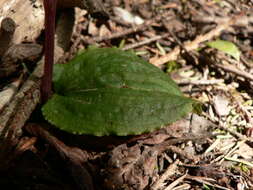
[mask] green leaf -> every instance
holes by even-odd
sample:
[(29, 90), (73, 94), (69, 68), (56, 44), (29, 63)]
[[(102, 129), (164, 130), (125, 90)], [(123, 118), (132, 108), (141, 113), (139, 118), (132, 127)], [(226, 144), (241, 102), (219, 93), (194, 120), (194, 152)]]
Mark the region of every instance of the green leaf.
[(115, 48), (98, 48), (89, 50), (75, 57), (70, 63), (61, 65), (57, 64), (54, 69), (54, 87), (56, 92), (53, 96), (43, 107), (43, 114), (47, 120), (59, 128), (66, 131), (76, 134), (87, 134), (99, 136), (108, 135), (118, 135), (120, 136), (140, 134), (145, 132), (149, 132), (162, 127), (179, 119), (193, 109), (194, 101), (183, 96), (175, 82), (171, 79), (159, 69), (143, 60), (133, 53), (125, 52)]
[(166, 72), (169, 73), (170, 73), (180, 68), (180, 64), (175, 61), (171, 61), (167, 63), (167, 67)]
[(207, 43), (208, 46), (214, 48), (215, 48), (228, 54), (229, 55), (230, 55), (236, 59), (238, 62), (240, 58), (240, 52), (236, 45), (233, 43), (229, 41), (219, 40), (215, 40), (217, 41), (212, 41)]

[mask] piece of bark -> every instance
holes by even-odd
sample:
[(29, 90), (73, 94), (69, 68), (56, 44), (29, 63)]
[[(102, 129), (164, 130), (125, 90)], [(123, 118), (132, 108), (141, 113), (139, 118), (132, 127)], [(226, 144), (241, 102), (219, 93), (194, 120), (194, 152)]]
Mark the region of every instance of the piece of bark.
[[(43, 74), (43, 70), (44, 60), (42, 59), (38, 64), (32, 75), (29, 78), (23, 85), (19, 91), (15, 96), (11, 102), (4, 108), (0, 115), (0, 142), (1, 146), (0, 153), (0, 170), (8, 168), (11, 160), (7, 159), (14, 153), (15, 155), (15, 149), (22, 134), (22, 128), (31, 115), (35, 108), (40, 102), (40, 90), (41, 78)], [(8, 17), (12, 18), (15, 22), (19, 24), (16, 30), (10, 43), (13, 44), (19, 44), (22, 42), (32, 42), (36, 40), (44, 28), (44, 11), (42, 1), (40, 0), (29, 1), (25, 0), (2, 0), (0, 3), (0, 10), (1, 14), (0, 19), (0, 23), (3, 18)], [(57, 62), (58, 58), (62, 56), (63, 52), (61, 47), (56, 46), (55, 53), (55, 62)], [(22, 54), (17, 57), (19, 58), (23, 58)]]
[(32, 61), (36, 59), (41, 55), (42, 51), (42, 46), (38, 44), (30, 43), (32, 44), (19, 44), (13, 45), (7, 50), (2, 58), (2, 60), (0, 63), (0, 79), (6, 77), (7, 77), (12, 74), (15, 73), (20, 65), (20, 62), (17, 61), (23, 61), (27, 60)]
[(3, 56), (4, 54), (11, 44), (12, 39), (16, 28), (16, 24), (11, 18), (7, 17), (2, 20), (0, 30), (0, 56)]
[[(40, 103), (41, 94), (40, 89), (41, 82), (41, 78), (43, 74), (44, 62), (44, 58), (42, 58), (37, 64), (36, 68), (31, 75), (24, 84), (23, 84), (18, 93), (14, 96), (12, 101), (1, 111), (0, 116), (0, 142), (1, 146), (0, 151), (0, 170), (6, 169), (9, 165), (11, 160), (7, 159), (11, 156), (9, 155), (15, 154), (15, 149), (22, 134), (22, 128), (27, 120), (29, 119), (31, 114), (34, 110), (36, 106)], [(59, 58), (63, 55), (61, 51), (57, 51), (57, 49), (62, 49), (58, 47), (60, 46), (56, 46), (55, 53), (55, 57), (54, 59), (56, 63)]]
[[(12, 44), (18, 44), (22, 42), (33, 42), (37, 39), (41, 32), (44, 28), (44, 9), (42, 0), (35, 0), (31, 1), (27, 0), (0, 0), (0, 22), (7, 17), (11, 18), (14, 22), (18, 24), (12, 39)], [(58, 0), (58, 8), (69, 8), (78, 7), (83, 9), (87, 9), (92, 15), (94, 13), (95, 16), (100, 15), (102, 19), (109, 17), (106, 9), (101, 1), (102, 0)]]
[(18, 128), (21, 128), (29, 117), (31, 113), (39, 102), (40, 100), (40, 79), (42, 75), (43, 71), (42, 67), (43, 63), (41, 60), (37, 67), (33, 73), (29, 78), (23, 85), (22, 87), (16, 95), (11, 103), (1, 112), (0, 119), (0, 136), (4, 136), (5, 131), (8, 131), (13, 125)]
[(3, 57), (2, 60), (4, 61), (11, 60), (14, 62), (15, 62), (19, 60), (27, 60), (32, 61), (36, 59), (41, 55), (42, 51), (42, 46), (38, 44), (34, 43), (29, 43), (31, 44), (26, 43), (22, 43), (20, 44), (16, 44), (10, 47)]
[[(30, 116), (35, 107), (40, 101), (40, 80), (43, 74), (44, 57), (38, 63), (33, 73), (23, 85), (20, 90), (13, 99), (7, 107), (1, 112), (0, 119), (0, 141), (3, 139), (9, 129), (13, 126), (17, 128), (21, 128), (25, 122)], [(18, 44), (11, 47), (7, 52), (4, 59), (11, 59), (15, 61), (20, 60), (27, 58), (31, 59), (37, 57), (41, 53), (42, 47), (37, 44)], [(24, 8), (22, 11), (23, 15), (18, 7), (23, 7), (23, 4), (27, 6), (27, 0), (15, 0), (11, 1), (7, 0), (2, 0), (0, 3), (0, 12), (2, 11), (4, 16), (10, 14), (10, 9), (13, 9), (13, 16), (14, 18), (22, 15), (24, 19), (21, 23), (29, 21), (28, 15), (32, 18), (31, 14), (27, 14), (26, 12), (29, 12), (30, 8), (29, 6), (24, 10), (28, 11), (23, 12)], [(56, 49), (62, 49), (56, 42), (55, 57), (55, 64), (62, 55), (63, 57), (63, 51), (59, 51)], [(31, 1), (33, 2), (28, 1), (30, 6), (30, 4), (38, 8), (37, 6), (39, 3), (41, 9), (43, 9), (42, 2), (38, 0)], [(39, 27), (40, 31), (44, 26), (44, 10), (43, 13), (43, 27)], [(27, 22), (32, 26), (29, 26), (33, 29), (32, 22)], [(41, 20), (41, 17), (37, 19)]]
[(13, 96), (14, 96), (18, 89), (21, 84), (22, 79), (23, 77), (21, 76), (20, 78), (14, 81), (10, 84), (0, 91), (0, 114), (2, 109), (3, 110), (6, 105), (8, 105), (8, 104), (11, 100)]
[(1, 146), (0, 153), (0, 170), (5, 170), (9, 165), (9, 159), (15, 149), (16, 145), (18, 144), (18, 140), (22, 134), (22, 128), (25, 123), (37, 105), (40, 101), (40, 78), (43, 72), (42, 68), (42, 60), (41, 62), (30, 77), (24, 84), (11, 103), (1, 112), (0, 119), (0, 142)]

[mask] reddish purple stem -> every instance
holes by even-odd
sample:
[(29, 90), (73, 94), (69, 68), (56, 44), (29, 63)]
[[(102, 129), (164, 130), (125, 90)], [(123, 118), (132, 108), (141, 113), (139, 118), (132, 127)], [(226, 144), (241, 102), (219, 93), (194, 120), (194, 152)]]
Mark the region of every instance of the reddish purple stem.
[(54, 56), (54, 44), (55, 26), (55, 22), (56, 8), (57, 0), (43, 0), (45, 13), (45, 39), (44, 54), (45, 58), (44, 73), (41, 86), (42, 102), (44, 103), (49, 99), (52, 94), (52, 76), (53, 72)]

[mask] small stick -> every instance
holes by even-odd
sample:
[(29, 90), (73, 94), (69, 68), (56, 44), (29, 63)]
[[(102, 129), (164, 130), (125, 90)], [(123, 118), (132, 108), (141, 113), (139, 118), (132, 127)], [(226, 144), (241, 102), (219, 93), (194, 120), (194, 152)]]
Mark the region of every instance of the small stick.
[(167, 186), (164, 190), (171, 190), (180, 183), (184, 180), (187, 175), (187, 173), (177, 179)]
[[(224, 190), (232, 190), (230, 189), (216, 184), (210, 183), (213, 182), (214, 182), (216, 181), (212, 178), (205, 177), (195, 176), (188, 175), (184, 178), (190, 180), (195, 181), (201, 184), (206, 184), (213, 187)], [(210, 182), (208, 181), (212, 181)]]
[(228, 64), (227, 65), (217, 64), (216, 65), (216, 62), (214, 66), (219, 68), (225, 71), (232, 73), (236, 75), (252, 81), (253, 81), (253, 75), (249, 73), (239, 69), (232, 65)]
[(172, 163), (160, 177), (151, 187), (150, 189), (153, 190), (157, 190), (163, 188), (165, 184), (165, 182), (169, 177), (173, 176), (175, 172), (178, 168), (179, 160), (177, 160), (173, 163)]
[[(203, 35), (197, 36), (193, 41), (189, 41), (182, 44), (184, 46), (185, 50), (190, 51), (195, 49), (199, 47), (200, 43), (211, 39), (216, 36), (217, 36), (224, 30), (228, 28), (235, 23), (235, 21), (241, 17), (243, 15), (239, 15), (231, 18), (228, 22), (220, 24), (215, 28), (209, 32)], [(181, 47), (180, 46), (176, 46), (172, 51), (165, 55), (159, 58), (152, 58), (148, 61), (156, 66), (158, 66), (158, 67), (164, 64), (169, 61), (176, 60), (181, 51)]]
[(131, 34), (142, 31), (146, 29), (152, 25), (152, 24), (156, 23), (168, 15), (166, 12), (165, 14), (161, 15), (159, 15), (151, 19), (146, 21), (142, 24), (140, 25), (134, 26), (131, 28), (127, 29), (122, 32), (116, 32), (108, 36), (101, 36), (95, 37), (91, 40), (85, 39), (87, 38), (82, 38), (82, 39), (84, 42), (85, 43), (91, 44), (96, 42), (107, 41), (105, 40), (110, 40)]
[(22, 133), (22, 128), (40, 100), (40, 92), (39, 88), (40, 84), (40, 78), (42, 74), (42, 64), (39, 63), (32, 75), (29, 78), (22, 86), (18, 93), (13, 99), (5, 108), (0, 115), (0, 142), (1, 146), (0, 151), (0, 170), (4, 170), (10, 166), (11, 156), (15, 153), (14, 149), (18, 143), (19, 138)]
[(225, 126), (224, 123), (223, 124), (220, 120), (218, 123), (218, 125), (216, 121), (209, 116), (207, 115), (204, 116), (207, 117), (212, 123), (216, 124), (216, 128), (217, 126), (218, 128), (226, 131), (236, 138), (237, 139), (242, 140), (240, 141), (245, 141), (247, 145), (250, 145), (248, 146), (253, 147), (253, 138), (245, 136), (245, 135), (240, 134), (240, 133), (233, 130)]
[(198, 85), (196, 86), (203, 85), (213, 85), (224, 82), (224, 80), (222, 79), (214, 79), (212, 80), (186, 80), (176, 81), (178, 85)]
[(127, 45), (123, 48), (121, 49), (123, 50), (127, 50), (131, 49), (144, 45), (148, 44), (161, 39), (166, 37), (170, 35), (166, 33), (167, 34), (162, 35), (158, 35), (142, 41), (135, 43)]
[(229, 157), (225, 156), (225, 158), (224, 156), (225, 160), (229, 160), (229, 161), (241, 163), (250, 167), (253, 168), (253, 164), (251, 162), (244, 160), (231, 157)]

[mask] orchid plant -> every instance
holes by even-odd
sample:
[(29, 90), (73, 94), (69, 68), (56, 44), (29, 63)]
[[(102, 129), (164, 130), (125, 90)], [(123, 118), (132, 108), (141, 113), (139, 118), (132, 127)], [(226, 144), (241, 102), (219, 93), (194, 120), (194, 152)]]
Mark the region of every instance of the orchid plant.
[[(174, 122), (193, 110), (196, 101), (184, 96), (175, 82), (158, 68), (139, 57), (132, 52), (123, 51), (116, 48), (91, 48), (78, 55), (67, 64), (55, 64), (53, 70), (54, 30), (54, 23), (56, 7), (56, 0), (44, 0), (46, 19), (45, 17), (46, 34), (45, 57), (45, 69), (41, 89), (43, 101), (46, 102), (42, 109), (43, 114), (46, 119), (55, 126), (61, 129), (74, 134), (86, 134), (98, 136), (115, 135), (121, 136), (132, 135), (137, 135), (155, 130)], [(52, 92), (52, 81), (53, 79), (54, 95)]]

